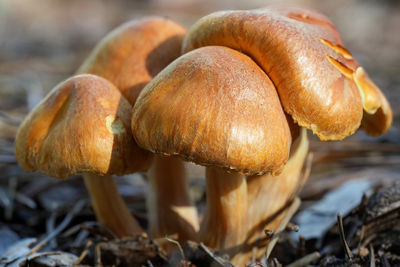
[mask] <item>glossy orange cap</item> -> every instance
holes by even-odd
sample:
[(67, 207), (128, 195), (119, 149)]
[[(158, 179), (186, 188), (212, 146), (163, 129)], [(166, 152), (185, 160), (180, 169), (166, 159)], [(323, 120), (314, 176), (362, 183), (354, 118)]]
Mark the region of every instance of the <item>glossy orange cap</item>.
[(143, 90), (134, 107), (132, 122), (133, 135), (140, 146), (153, 152), (169, 155), (176, 155), (187, 160), (203, 165), (211, 165), (216, 166), (250, 175), (268, 172), (278, 172), (286, 162), (288, 158), (291, 142), (290, 130), (274, 86), (262, 70), (247, 56), (234, 50), (224, 47), (204, 47), (183, 55), (172, 63), (155, 77)]
[[(367, 111), (376, 110), (382, 107), (381, 116), (370, 116), (370, 124), (385, 125), (381, 127), (366, 127), (367, 132), (382, 133), (386, 131), (391, 122), (390, 105), (380, 106), (377, 102), (383, 103), (387, 102), (380, 90), (367, 90), (354, 81), (360, 76), (355, 75), (359, 66), (350, 53), (342, 44), (339, 33), (332, 23), (324, 16), (316, 12), (302, 8), (290, 7), (240, 11), (223, 11), (214, 13), (200, 19), (189, 31), (184, 40), (183, 47), (183, 53), (203, 46), (214, 45), (221, 45), (235, 49), (248, 55), (259, 64), (275, 85), (279, 94), (283, 107), (299, 125), (312, 130), (322, 140), (339, 140), (355, 132), (360, 125), (363, 117), (363, 109)], [(377, 94), (362, 96), (367, 91)]]
[(107, 79), (115, 85), (129, 101), (133, 105), (142, 88), (160, 71), (175, 59), (180, 56), (181, 43), (186, 32), (186, 29), (177, 23), (169, 19), (160, 17), (150, 17), (145, 19), (129, 21), (118, 27), (108, 34), (94, 49), (82, 65), (77, 72), (78, 74), (87, 73), (94, 74)]
[(105, 79), (92, 75), (77, 75), (58, 84), (37, 107), (27, 116), (17, 132), (15, 143), (16, 156), (19, 164), (27, 171), (33, 171), (38, 170), (50, 176), (63, 178), (76, 173), (88, 172), (100, 175), (109, 174), (115, 174), (120, 175), (145, 170), (149, 167), (151, 160), (150, 153), (139, 148), (136, 144), (130, 130), (131, 107), (127, 100), (123, 98), (117, 88)]

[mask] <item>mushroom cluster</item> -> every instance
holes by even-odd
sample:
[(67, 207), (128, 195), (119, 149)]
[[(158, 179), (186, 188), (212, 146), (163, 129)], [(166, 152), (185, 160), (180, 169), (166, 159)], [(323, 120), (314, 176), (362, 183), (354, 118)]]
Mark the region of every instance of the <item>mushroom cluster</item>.
[[(168, 19), (152, 18), (129, 22), (116, 29), (103, 39), (79, 69), (77, 75), (58, 85), (28, 116), (19, 129), (15, 144), (18, 163), (28, 171), (39, 170), (54, 177), (64, 177), (76, 173), (83, 173), (97, 218), (120, 236), (133, 235), (144, 232), (129, 212), (118, 193), (111, 174), (123, 174), (150, 169), (148, 175), (150, 190), (147, 201), (150, 236), (157, 237), (177, 233), (180, 241), (197, 240), (232, 257), (232, 262), (240, 266), (249, 262), (253, 248), (265, 246), (268, 242), (262, 234), (264, 229), (279, 231), (287, 222), (295, 210), (284, 208), (295, 202), (296, 195), (305, 183), (302, 170), (308, 151), (307, 128), (323, 140), (340, 140), (352, 134), (361, 126), (368, 134), (376, 136), (385, 133), (391, 125), (392, 115), (390, 105), (380, 90), (369, 78), (365, 71), (344, 47), (337, 29), (326, 17), (314, 11), (288, 7), (240, 11), (224, 11), (214, 13), (200, 19), (187, 33), (183, 27)], [(189, 196), (184, 161), (190, 161), (206, 167), (206, 209), (200, 224), (195, 209)]]
[[(48, 175), (61, 178), (77, 173), (82, 173), (93, 204), (97, 219), (120, 237), (137, 235), (144, 232), (128, 210), (118, 192), (111, 174), (121, 175), (139, 171), (146, 171), (151, 165), (153, 154), (138, 148), (130, 132), (131, 109), (141, 89), (163, 68), (180, 55), (181, 45), (186, 29), (172, 20), (158, 17), (150, 17), (145, 19), (129, 21), (118, 27), (101, 40), (77, 71), (77, 75), (59, 84), (49, 94), (25, 119), (18, 131), (15, 142), (16, 156), (19, 164), (27, 171), (39, 170)], [(174, 223), (182, 217), (194, 225), (186, 230), (194, 232), (198, 228), (197, 213), (191, 202), (186, 189), (186, 180), (180, 169), (182, 164), (178, 161), (169, 173), (163, 173), (163, 177), (168, 176), (177, 186), (173, 189), (181, 190), (180, 199), (166, 198), (159, 202), (158, 208), (150, 208), (150, 216)], [(149, 196), (156, 196), (158, 191), (166, 191), (163, 179), (160, 185), (150, 179), (154, 193)], [(186, 206), (185, 212), (168, 214), (167, 209), (179, 205)], [(163, 169), (164, 164), (162, 160), (155, 160), (152, 169)], [(159, 227), (156, 220), (152, 220), (150, 224), (156, 234)], [(161, 215), (156, 215), (157, 209), (161, 210)], [(107, 88), (107, 93), (99, 93)]]
[(344, 47), (337, 29), (326, 17), (316, 12), (300, 8), (269, 8), (246, 11), (222, 11), (203, 17), (190, 28), (183, 42), (182, 55), (162, 71), (143, 89), (134, 106), (132, 121), (132, 132), (139, 146), (152, 152), (177, 157), (206, 166), (206, 186), (207, 202), (198, 237), (200, 241), (211, 247), (229, 254), (234, 264), (242, 265), (250, 260), (251, 250), (268, 242), (262, 238), (263, 229), (278, 230), (292, 214), (284, 209), (294, 198), (305, 182), (301, 172), (308, 150), (307, 129), (311, 130), (322, 140), (340, 140), (352, 134), (361, 126), (371, 135), (379, 135), (387, 131), (391, 124), (392, 114), (389, 104), (379, 89), (369, 78), (364, 70)]

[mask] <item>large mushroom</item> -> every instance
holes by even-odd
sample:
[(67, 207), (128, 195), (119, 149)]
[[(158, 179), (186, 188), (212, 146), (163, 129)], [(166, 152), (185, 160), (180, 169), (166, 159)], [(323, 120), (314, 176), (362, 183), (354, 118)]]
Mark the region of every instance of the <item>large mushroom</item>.
[(130, 130), (131, 106), (115, 86), (105, 79), (92, 75), (78, 75), (66, 80), (55, 87), (47, 96), (25, 119), (18, 130), (15, 142), (16, 157), (20, 166), (27, 171), (33, 171), (38, 170), (50, 176), (62, 178), (78, 173), (82, 173), (98, 220), (120, 236), (136, 235), (144, 232), (138, 223), (131, 215), (118, 192), (111, 175), (114, 174), (119, 175), (146, 170), (151, 163), (151, 154), (139, 148), (132, 137)]
[(241, 11), (223, 11), (214, 13), (200, 19), (189, 31), (184, 40), (183, 47), (184, 53), (202, 46), (213, 45), (226, 46), (241, 51), (249, 56), (258, 63), (276, 86), (283, 106), (286, 112), (291, 115), (295, 122), (301, 126), (312, 130), (322, 140), (340, 140), (355, 132), (360, 125), (364, 112), (364, 119), (362, 124), (369, 134), (378, 135), (387, 131), (391, 124), (392, 114), (389, 104), (379, 89), (373, 83), (363, 69), (343, 46), (339, 33), (333, 24), (322, 14), (302, 8), (288, 7)]
[[(179, 156), (203, 165), (215, 164), (227, 169), (234, 169), (228, 175), (219, 168), (207, 167), (207, 210), (201, 226), (200, 239), (210, 246), (234, 255), (243, 248), (242, 241), (253, 241), (266, 225), (271, 230), (276, 230), (283, 218), (278, 213), (296, 194), (304, 182), (301, 176), (301, 170), (307, 151), (308, 146), (304, 128), (292, 149), (291, 159), (285, 168), (248, 169), (221, 162), (212, 152), (220, 152), (223, 159), (239, 153), (242, 158), (240, 162), (247, 162), (248, 156), (258, 161), (260, 156), (271, 154), (278, 141), (272, 138), (268, 148), (259, 146), (255, 151), (238, 152), (232, 143), (235, 139), (243, 139), (244, 143), (256, 140), (257, 132), (247, 132), (235, 124), (230, 128), (231, 122), (236, 116), (225, 117), (225, 112), (231, 104), (240, 103), (250, 91), (252, 77), (257, 75), (236, 67), (232, 50), (225, 53), (231, 56), (223, 57), (224, 52), (211, 52), (211, 48), (204, 48), (199, 52), (199, 47), (216, 45), (233, 48), (248, 55), (262, 68), (265, 79), (273, 81), (269, 87), (277, 91), (284, 109), (296, 124), (313, 131), (322, 140), (339, 140), (354, 133), (361, 123), (369, 134), (377, 135), (385, 132), (391, 124), (392, 116), (388, 102), (347, 50), (343, 46), (338, 31), (326, 17), (313, 11), (299, 8), (273, 8), (268, 9), (245, 11), (226, 11), (214, 13), (199, 20), (189, 31), (184, 40), (183, 52), (193, 51), (175, 61), (156, 77), (145, 89), (134, 107), (132, 131), (139, 145), (154, 152)], [(239, 87), (242, 93), (228, 99), (228, 103), (218, 97), (220, 91), (215, 89), (230, 85), (239, 79), (248, 86), (233, 85), (233, 95)], [(248, 124), (255, 116), (267, 116), (260, 112), (249, 115), (242, 104), (243, 111), (248, 117)], [(233, 260), (236, 264), (244, 263), (247, 259), (240, 255)], [(228, 142), (225, 135), (215, 131), (220, 128), (230, 132)], [(276, 152), (286, 151), (287, 147), (282, 145)], [(276, 128), (269, 128), (264, 131), (270, 134)], [(264, 202), (264, 207), (251, 204)], [(240, 172), (248, 176), (247, 181), (241, 176)], [(209, 104), (214, 97), (219, 101)], [(168, 110), (161, 111), (155, 107), (161, 107)], [(249, 202), (248, 212), (243, 211)], [(243, 222), (246, 215), (250, 222)]]
[[(158, 17), (150, 17), (142, 19), (129, 21), (118, 27), (101, 40), (78, 70), (77, 73), (91, 73), (107, 79), (115, 85), (133, 106), (138, 95), (144, 86), (161, 70), (180, 55), (181, 46), (183, 38), (186, 33), (186, 29), (171, 19)], [(147, 197), (149, 231), (152, 237), (161, 237), (171, 234), (178, 233), (180, 239), (195, 239), (198, 226), (197, 212), (190, 198), (185, 170), (182, 161), (174, 158), (156, 156), (148, 173), (149, 185), (150, 190)]]
[(287, 161), (292, 140), (287, 120), (283, 112), (274, 85), (254, 61), (242, 53), (223, 47), (204, 47), (181, 56), (162, 71), (143, 89), (135, 104), (132, 119), (132, 129), (135, 139), (140, 146), (155, 153), (177, 157), (206, 166), (206, 179), (207, 203), (199, 237), (201, 241), (214, 248), (230, 250), (232, 256), (241, 250), (239, 244), (243, 243), (247, 235), (248, 194), (247, 190), (246, 175), (257, 175), (265, 173), (279, 173)]
[[(200, 47), (214, 45), (225, 46), (243, 52), (252, 58), (272, 81), (275, 86), (284, 109), (298, 125), (311, 130), (322, 140), (340, 140), (355, 132), (360, 125), (371, 135), (380, 135), (387, 131), (392, 121), (392, 113), (389, 104), (380, 90), (369, 78), (365, 71), (355, 60), (349, 51), (344, 48), (339, 33), (333, 24), (324, 16), (316, 12), (301, 8), (285, 7), (243, 11), (223, 11), (214, 13), (199, 20), (189, 31), (184, 40), (183, 53)], [(297, 166), (298, 171), (286, 176), (285, 171), (279, 177), (265, 176), (251, 177), (248, 184), (249, 198), (268, 201), (264, 210), (255, 207), (251, 217), (259, 218), (253, 223), (260, 225), (258, 231), (262, 230), (269, 220), (268, 229), (277, 223), (271, 220), (271, 216), (298, 190), (298, 186), (286, 188), (285, 194), (277, 196), (270, 192), (271, 184), (265, 185), (262, 181), (281, 180), (296, 181), (300, 171)], [(305, 157), (299, 157), (300, 164), (293, 164), (301, 167)], [(272, 197), (264, 197), (270, 193)]]

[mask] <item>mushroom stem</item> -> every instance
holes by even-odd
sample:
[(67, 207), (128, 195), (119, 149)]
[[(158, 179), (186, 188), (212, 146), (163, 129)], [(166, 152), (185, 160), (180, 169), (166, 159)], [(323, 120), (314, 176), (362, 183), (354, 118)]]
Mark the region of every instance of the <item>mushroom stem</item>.
[(234, 263), (239, 265), (243, 263), (249, 262), (254, 247), (260, 248), (256, 254), (258, 258), (265, 251), (264, 247), (271, 241), (262, 237), (265, 237), (264, 230), (279, 231), (279, 227), (287, 223), (295, 211), (292, 211), (287, 207), (300, 191), (306, 181), (307, 176), (301, 174), (308, 152), (309, 145), (306, 128), (300, 128), (300, 135), (293, 143), (291, 149), (290, 156), (288, 161), (279, 175), (275, 176), (268, 174), (257, 176), (251, 176), (247, 178), (247, 182), (248, 202), (252, 203), (249, 207), (245, 217), (249, 218), (246, 222), (246, 241), (247, 247), (242, 250), (247, 252), (242, 253), (234, 258)]
[(206, 167), (206, 192), (207, 196), (206, 205), (206, 209), (200, 231), (200, 241), (204, 242), (207, 246), (220, 250), (225, 250), (229, 249), (229, 254), (235, 254), (237, 249), (237, 245), (242, 243), (244, 239), (245, 229), (243, 226), (243, 221), (246, 220), (247, 208), (247, 191), (246, 176), (238, 173), (228, 173), (223, 169), (216, 167)]
[(119, 193), (113, 178), (111, 175), (98, 176), (98, 175), (88, 173), (84, 173), (83, 176), (86, 187), (91, 197), (92, 205), (98, 221), (102, 223), (115, 233), (118, 237), (129, 236), (135, 236), (144, 232), (137, 221), (132, 216)]
[(249, 200), (252, 204), (248, 211), (248, 215), (253, 223), (253, 227), (263, 222), (266, 222), (272, 216), (280, 211), (284, 205), (294, 199), (304, 183), (302, 172), (301, 172), (305, 161), (308, 150), (308, 142), (307, 133), (305, 128), (301, 128), (299, 137), (293, 142), (289, 159), (282, 171), (279, 175), (275, 176), (268, 174), (257, 176), (252, 176), (247, 178), (248, 196)]
[(152, 237), (160, 237), (177, 233), (180, 241), (191, 240), (196, 240), (199, 226), (197, 211), (190, 198), (188, 187), (187, 178), (184, 167), (184, 162), (178, 158), (163, 156), (155, 156), (153, 164), (148, 173), (150, 187), (150, 191), (148, 195), (147, 204), (149, 215), (150, 233)]

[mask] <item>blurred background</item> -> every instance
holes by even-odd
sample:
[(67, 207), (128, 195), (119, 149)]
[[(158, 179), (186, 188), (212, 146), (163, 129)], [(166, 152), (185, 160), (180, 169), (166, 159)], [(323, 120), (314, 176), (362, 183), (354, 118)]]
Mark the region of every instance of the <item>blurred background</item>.
[[(19, 192), (32, 200), (30, 209), (38, 208), (37, 193), (46, 191), (44, 187), (28, 185), (32, 177), (42, 176), (38, 174), (26, 174), (17, 166), (14, 154), (13, 141), (18, 126), (27, 113), (58, 83), (73, 74), (97, 42), (111, 30), (127, 20), (152, 15), (167, 16), (188, 27), (201, 17), (217, 10), (236, 9), (249, 9), (263, 7), (273, 4), (296, 5), (312, 8), (327, 15), (339, 29), (344, 43), (385, 94), (391, 104), (394, 114), (394, 123), (389, 132), (378, 139), (368, 137), (361, 131), (342, 142), (320, 142), (314, 137), (312, 141), (313, 160), (309, 182), (301, 194), (304, 202), (315, 200), (349, 180), (380, 181), (399, 179), (400, 171), (400, 1), (379, 0), (338, 0), (334, 1), (308, 0), (291, 1), (265, 0), (219, 0), (200, 1), (196, 0), (111, 0), (0, 0), (0, 206), (3, 212), (9, 209), (6, 204), (14, 200), (9, 196), (13, 192)], [(34, 212), (21, 215), (14, 212), (14, 216), (0, 215), (0, 226), (15, 217), (32, 219)], [(135, 195), (134, 189), (122, 190), (125, 196)], [(17, 234), (30, 235), (36, 232), (21, 229)], [(67, 198), (80, 195), (75, 191), (66, 191), (71, 193)], [(198, 170), (192, 172), (194, 176), (202, 176)], [(13, 225), (14, 230), (19, 228)]]
[(110, 1), (88, 0), (81, 1), (75, 0), (64, 1), (60, 0), (0, 0), (0, 110), (1, 114), (0, 127), (1, 147), (6, 142), (12, 140), (14, 130), (13, 125), (4, 126), (5, 120), (20, 119), (57, 83), (73, 74), (97, 42), (114, 27), (130, 19), (153, 15), (167, 16), (189, 27), (199, 18), (214, 11), (228, 9), (249, 9), (267, 6), (271, 4), (298, 5), (315, 9), (327, 15), (339, 29), (345, 45), (368, 72), (375, 82), (387, 95), (395, 114), (394, 124), (388, 135), (379, 139), (389, 142), (400, 143), (399, 127), (400, 93), (400, 1), (348, 0), (329, 1), (307, 0), (292, 1), (264, 0), (229, 1), (169, 0), (140, 0), (132, 1), (124, 0)]

